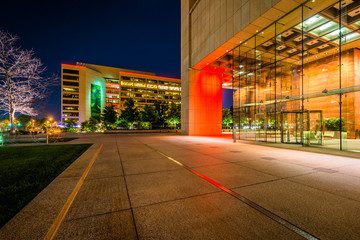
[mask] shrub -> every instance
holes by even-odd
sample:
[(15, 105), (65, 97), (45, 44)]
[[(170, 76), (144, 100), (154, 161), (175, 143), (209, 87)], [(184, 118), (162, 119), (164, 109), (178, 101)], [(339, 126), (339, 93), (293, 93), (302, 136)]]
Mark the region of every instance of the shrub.
[[(327, 118), (329, 119), (325, 119), (324, 122), (326, 129), (330, 131), (340, 131), (340, 118)], [(341, 128), (344, 132), (345, 121), (344, 118), (341, 118)]]

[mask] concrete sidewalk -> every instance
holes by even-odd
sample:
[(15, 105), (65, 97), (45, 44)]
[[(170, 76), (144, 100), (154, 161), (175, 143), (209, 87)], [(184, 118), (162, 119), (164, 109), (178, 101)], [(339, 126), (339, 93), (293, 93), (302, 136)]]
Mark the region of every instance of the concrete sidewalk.
[[(358, 221), (360, 214), (360, 159), (270, 147), (244, 143), (232, 143), (231, 139), (219, 138), (194, 137), (165, 134), (103, 134), (84, 135), (69, 143), (80, 143), (91, 142), (95, 144), (46, 188), (39, 195), (0, 230), (0, 239), (43, 239), (48, 232), (100, 145), (104, 144), (67, 213), (61, 222), (54, 238), (59, 239), (302, 239), (301, 231), (308, 233), (310, 237), (325, 239), (360, 239), (360, 229)], [(276, 219), (281, 219), (301, 232), (290, 230), (288, 225)]]

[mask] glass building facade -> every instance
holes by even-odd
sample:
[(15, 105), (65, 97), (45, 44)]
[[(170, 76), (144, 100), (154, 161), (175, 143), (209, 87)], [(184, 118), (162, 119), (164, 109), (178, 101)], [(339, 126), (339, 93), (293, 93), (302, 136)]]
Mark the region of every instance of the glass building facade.
[(360, 127), (360, 1), (356, 0), (335, 1), (323, 0), (312, 0), (301, 5), (264, 29), (259, 29), (255, 35), (243, 42), (226, 55), (232, 55), (231, 63), (233, 71), (232, 85), (233, 93), (234, 125), (237, 130), (236, 135), (237, 139), (281, 143), (290, 143), (344, 150), (360, 151), (359, 131)]

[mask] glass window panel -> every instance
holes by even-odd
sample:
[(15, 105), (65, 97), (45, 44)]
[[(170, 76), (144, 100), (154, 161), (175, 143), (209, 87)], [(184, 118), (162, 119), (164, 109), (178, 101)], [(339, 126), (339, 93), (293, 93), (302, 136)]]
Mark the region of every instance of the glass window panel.
[(345, 34), (344, 32), (341, 32), (341, 41), (337, 41), (340, 45), (340, 61), (341, 92), (339, 96), (341, 103), (341, 112), (336, 125), (338, 134), (341, 139), (341, 149), (346, 150), (360, 152), (360, 110), (360, 95), (359, 64), (360, 53), (357, 47), (360, 46), (360, 34), (357, 32), (360, 26), (353, 23), (360, 13), (355, 10), (354, 3), (341, 8), (341, 23), (343, 28), (347, 27), (347, 28), (352, 30), (353, 32)]
[[(338, 10), (330, 5), (320, 11), (318, 15), (324, 16), (328, 19), (328, 23), (319, 26), (316, 30), (310, 30), (304, 29), (304, 33), (309, 37), (304, 40), (303, 69), (303, 84), (302, 88), (303, 96), (303, 116), (304, 126), (302, 135), (304, 144), (317, 147), (340, 149), (340, 142), (335, 130), (330, 127), (329, 123), (339, 118), (340, 108), (338, 92), (340, 88), (339, 65), (339, 46), (336, 42), (339, 38), (339, 33), (349, 31), (339, 24), (339, 17)], [(314, 12), (305, 3), (304, 10), (304, 17)], [(320, 34), (312, 34), (316, 31)]]
[(254, 75), (255, 67), (255, 36), (249, 40), (240, 45), (239, 55), (240, 53), (239, 62), (239, 68), (240, 72), (239, 76), (240, 96), (240, 138), (242, 139), (255, 140), (255, 107), (256, 103), (255, 99), (256, 95), (255, 74)]

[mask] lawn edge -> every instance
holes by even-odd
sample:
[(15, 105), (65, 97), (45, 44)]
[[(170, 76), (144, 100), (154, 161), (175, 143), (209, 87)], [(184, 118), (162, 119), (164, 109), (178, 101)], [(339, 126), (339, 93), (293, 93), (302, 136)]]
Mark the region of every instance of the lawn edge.
[[(0, 239), (43, 239), (75, 187), (89, 163), (101, 144), (99, 143), (93, 143), (88, 149), (60, 174), (32, 200), (10, 220), (0, 229)], [(83, 143), (87, 145), (92, 143)]]

